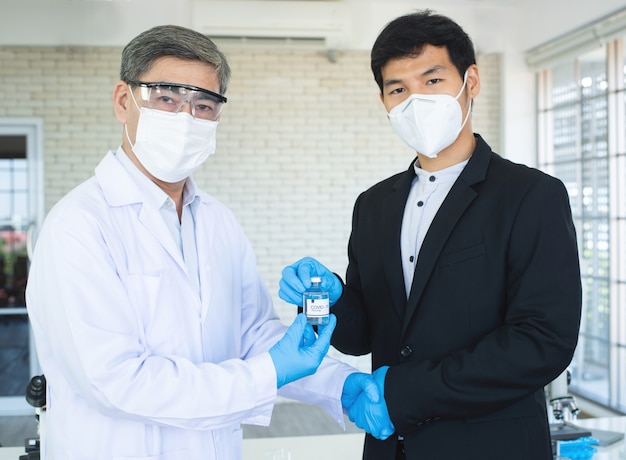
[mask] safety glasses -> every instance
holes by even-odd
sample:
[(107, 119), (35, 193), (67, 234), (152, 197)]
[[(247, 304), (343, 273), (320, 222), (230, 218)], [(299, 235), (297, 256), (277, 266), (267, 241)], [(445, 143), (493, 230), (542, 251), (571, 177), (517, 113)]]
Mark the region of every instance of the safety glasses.
[(164, 82), (153, 82), (127, 81), (127, 83), (140, 89), (140, 99), (144, 106), (148, 108), (153, 109), (176, 113), (180, 112), (188, 102), (191, 107), (191, 113), (196, 118), (215, 121), (219, 118), (223, 105), (227, 102), (227, 98), (217, 93), (202, 88), (189, 85)]

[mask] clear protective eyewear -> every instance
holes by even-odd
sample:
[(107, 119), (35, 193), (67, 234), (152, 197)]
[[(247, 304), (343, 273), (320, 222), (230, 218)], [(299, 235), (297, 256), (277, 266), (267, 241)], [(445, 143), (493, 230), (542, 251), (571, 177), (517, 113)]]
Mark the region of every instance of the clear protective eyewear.
[(219, 117), (224, 104), (227, 102), (227, 98), (217, 93), (202, 88), (189, 85), (164, 82), (151, 82), (127, 81), (128, 85), (137, 86), (140, 90), (140, 98), (142, 102), (147, 108), (176, 113), (180, 112), (188, 102), (191, 106), (191, 112), (193, 117), (207, 120), (216, 121)]

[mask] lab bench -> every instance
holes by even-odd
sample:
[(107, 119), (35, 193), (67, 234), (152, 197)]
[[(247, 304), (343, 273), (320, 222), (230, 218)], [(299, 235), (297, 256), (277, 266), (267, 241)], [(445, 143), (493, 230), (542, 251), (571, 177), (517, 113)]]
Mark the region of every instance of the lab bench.
[[(606, 417), (598, 418), (580, 419), (573, 423), (578, 426), (590, 430), (593, 436), (593, 429), (622, 433), (626, 433), (626, 415), (619, 417)], [(626, 447), (624, 439), (605, 447), (597, 447), (598, 451), (593, 455), (592, 460), (626, 460)]]
[[(322, 458), (326, 460), (360, 460), (362, 456), (363, 434), (359, 433), (341, 434), (290, 437), (256, 438), (243, 439), (243, 460), (318, 460)], [(617, 432), (626, 433), (626, 417), (616, 417), (581, 419), (574, 422), (577, 426), (588, 429), (593, 433), (594, 429)], [(611, 445), (603, 447), (598, 447), (598, 451), (591, 460), (626, 460), (626, 449), (624, 439)], [(18, 460), (20, 455), (24, 454), (24, 448), (16, 447), (0, 448), (0, 460)]]
[[(287, 459), (292, 460), (318, 460), (322, 458), (326, 460), (362, 460), (363, 434), (349, 434), (314, 436), (266, 438), (245, 439), (243, 447), (243, 460)], [(592, 431), (596, 429), (621, 433), (626, 433), (626, 416), (622, 417), (594, 418), (576, 420), (575, 425)], [(603, 447), (599, 446), (591, 460), (626, 460), (626, 447), (624, 439), (608, 446)], [(286, 455), (281, 456), (281, 452), (290, 453), (290, 457)]]
[[(364, 435), (360, 433), (353, 433), (349, 434), (342, 434), (311, 436), (262, 438), (249, 438), (243, 440), (243, 460), (361, 460)], [(9, 447), (0, 449), (0, 460), (19, 460), (20, 455), (24, 454), (24, 447)]]

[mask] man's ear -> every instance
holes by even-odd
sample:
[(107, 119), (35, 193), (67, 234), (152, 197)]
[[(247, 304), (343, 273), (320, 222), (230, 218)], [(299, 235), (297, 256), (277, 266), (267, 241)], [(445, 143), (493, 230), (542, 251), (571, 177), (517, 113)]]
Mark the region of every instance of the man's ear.
[(128, 119), (128, 114), (130, 109), (129, 104), (132, 104), (132, 100), (129, 93), (130, 89), (129, 85), (123, 81), (119, 81), (115, 86), (113, 92), (113, 107), (116, 117), (119, 122), (123, 124), (127, 123)]
[(470, 99), (474, 99), (478, 95), (480, 91), (480, 80), (478, 68), (476, 64), (474, 64), (467, 68), (467, 81), (466, 85)]

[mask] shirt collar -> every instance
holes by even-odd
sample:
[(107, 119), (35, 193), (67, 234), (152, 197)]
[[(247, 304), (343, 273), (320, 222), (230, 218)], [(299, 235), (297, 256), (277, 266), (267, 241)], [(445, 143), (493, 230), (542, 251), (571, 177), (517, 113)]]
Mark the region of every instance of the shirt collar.
[(434, 172), (429, 172), (422, 169), (418, 157), (414, 163), (414, 170), (416, 175), (418, 179), (424, 180), (434, 176), (437, 180), (437, 182), (447, 181), (451, 180), (453, 181), (457, 179), (469, 161), (468, 159), (444, 169)]
[(196, 198), (200, 199), (195, 181), (190, 177), (188, 177), (185, 182), (183, 193), (183, 206), (187, 205), (193, 202)]

